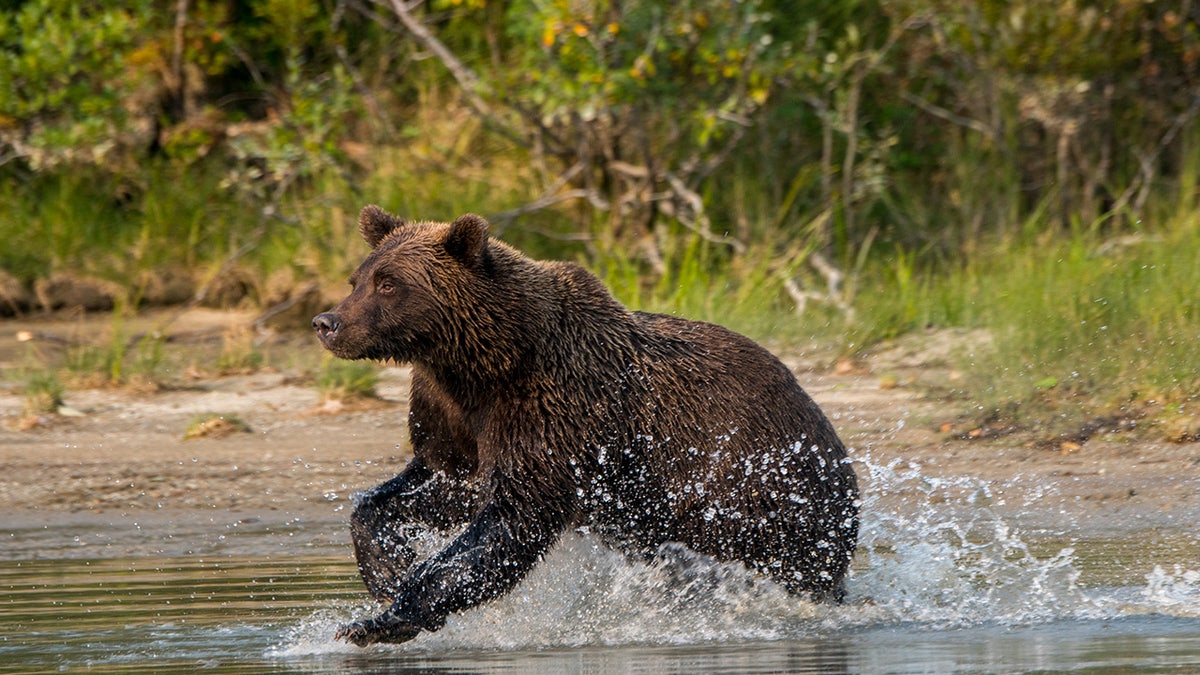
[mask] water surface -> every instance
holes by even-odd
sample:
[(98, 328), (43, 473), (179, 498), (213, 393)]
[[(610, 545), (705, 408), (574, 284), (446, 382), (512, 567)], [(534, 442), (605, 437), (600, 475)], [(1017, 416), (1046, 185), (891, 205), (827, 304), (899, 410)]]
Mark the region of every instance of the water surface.
[(338, 625), (376, 611), (357, 578), (340, 513), (314, 522), (280, 516), (251, 517), (215, 512), (205, 517), (158, 515), (54, 518), (45, 522), (8, 522), (0, 532), (0, 672), (373, 672), (794, 673), (1199, 672), (1200, 661), (1200, 539), (1187, 530), (1132, 529), (1118, 536), (1078, 537), (1072, 524), (1025, 532), (992, 509), (987, 487), (973, 480), (933, 479), (912, 468), (865, 466), (874, 490), (864, 505), (863, 535), (844, 606), (813, 605), (747, 576), (741, 568), (682, 556), (653, 565), (631, 563), (585, 534), (569, 534), (517, 590), (497, 602), (451, 618), (443, 630), (402, 645), (361, 649), (331, 640)]

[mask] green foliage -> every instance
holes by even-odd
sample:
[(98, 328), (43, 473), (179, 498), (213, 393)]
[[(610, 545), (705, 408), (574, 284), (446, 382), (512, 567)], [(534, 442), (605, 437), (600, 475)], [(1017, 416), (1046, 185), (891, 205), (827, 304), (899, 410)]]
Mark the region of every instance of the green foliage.
[(63, 162), (90, 164), (103, 158), (124, 128), (127, 112), (123, 105), (126, 97), (141, 87), (150, 74), (130, 65), (130, 56), (139, 39), (145, 39), (152, 3), (147, 1), (62, 3), (51, 0), (28, 0), (11, 12), (0, 13), (0, 90), (6, 93), (0, 100), (0, 150), (22, 157), (38, 170), (53, 169)]
[(671, 101), (676, 121), (695, 125), (694, 140), (702, 145), (727, 124), (718, 115), (746, 115), (767, 99), (778, 57), (766, 24), (770, 18), (761, 3), (617, 3), (599, 0), (591, 2), (514, 3), (509, 9), (509, 31), (526, 49), (522, 50), (529, 67), (511, 73), (524, 96), (552, 115), (596, 115), (627, 104), (652, 109), (656, 101)]
[[(363, 253), (354, 224), (358, 207), (373, 201), (411, 217), (449, 219), (467, 210), (495, 216), (493, 232), (541, 257), (584, 258), (631, 306), (715, 320), (758, 336), (835, 335), (852, 351), (925, 326), (974, 326), (995, 332), (997, 360), (974, 359), (977, 386), (999, 399), (1078, 392), (1088, 396), (1194, 397), (1196, 320), (1195, 211), (1200, 167), (1200, 20), (1172, 3), (906, 0), (695, 0), (680, 2), (432, 0), (404, 17), (390, 5), (316, 0), (59, 2), (23, 0), (0, 15), (0, 268), (27, 286), (56, 271), (80, 272), (136, 285), (146, 272), (182, 267), (204, 284), (235, 267), (339, 284)], [(120, 383), (162, 370), (161, 344), (127, 343), (119, 337), (67, 355), (70, 369)], [(254, 353), (228, 354), (230, 368), (253, 367)]]

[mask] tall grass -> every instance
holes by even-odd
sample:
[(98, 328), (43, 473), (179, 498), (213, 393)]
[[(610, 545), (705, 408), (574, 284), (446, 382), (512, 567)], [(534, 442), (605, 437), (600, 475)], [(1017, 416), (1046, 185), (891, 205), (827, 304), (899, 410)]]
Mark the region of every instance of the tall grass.
[(727, 247), (694, 236), (670, 239), (662, 251), (665, 268), (658, 273), (652, 271), (644, 260), (619, 251), (608, 251), (583, 262), (591, 267), (619, 300), (632, 309), (662, 313), (720, 324), (760, 340), (793, 341), (815, 336), (827, 336), (842, 323), (835, 314), (819, 307), (802, 314), (797, 313), (795, 304), (784, 291), (779, 262), (766, 246), (732, 258)]
[(30, 414), (48, 413), (57, 411), (63, 404), (63, 399), (65, 388), (57, 374), (50, 369), (42, 368), (26, 370), (22, 390), (25, 401), (25, 413)]
[(1025, 230), (1035, 235), (998, 240), (955, 263), (924, 267), (902, 251), (873, 262), (865, 272), (855, 304), (859, 320), (847, 330), (848, 342), (861, 346), (926, 326), (986, 328), (994, 338), (990, 347), (964, 345), (959, 364), (968, 376), (968, 396), (983, 410), (1005, 409), (1030, 418), (1114, 409), (1124, 406), (1200, 400), (1200, 262), (1200, 216), (1189, 208), (1144, 225), (1141, 231), (1117, 235), (1105, 234), (1100, 227), (1080, 228), (1066, 235), (1048, 236), (1049, 229), (1027, 222)]
[[(0, 175), (0, 242), (0, 268), (26, 283), (60, 272), (98, 276), (128, 285), (134, 299), (140, 272), (187, 269), (202, 284), (236, 264), (266, 278), (273, 272), (289, 268), (295, 277), (341, 282), (366, 252), (357, 234), (357, 211), (367, 203), (377, 203), (405, 217), (447, 221), (465, 212), (500, 213), (528, 199), (516, 179), (497, 181), (478, 168), (432, 170), (399, 150), (379, 150), (376, 165), (356, 175), (329, 167), (316, 172), (299, 185), (268, 202), (230, 184), (222, 166), (149, 163), (136, 176), (121, 177), (90, 169), (26, 176)], [(509, 239), (536, 239), (514, 228), (505, 233)]]
[(1033, 389), (1054, 387), (1100, 404), (1113, 405), (1136, 399), (1181, 400), (1200, 396), (1200, 269), (1200, 221), (1194, 213), (1184, 213), (1160, 227), (1124, 237), (1106, 240), (1091, 232), (1078, 232), (1069, 240), (1037, 247), (1026, 247), (1005, 257), (1005, 265), (990, 272), (982, 288), (985, 303), (993, 310), (983, 317), (997, 339), (996, 359), (977, 374), (991, 376), (983, 391), (997, 398), (1017, 398)]
[(126, 309), (119, 306), (111, 313), (109, 333), (101, 340), (85, 342), (68, 347), (62, 363), (72, 384), (82, 387), (97, 387), (131, 385), (144, 388), (154, 389), (165, 380), (167, 361), (165, 350), (165, 336), (155, 332), (150, 332), (135, 338), (128, 338), (125, 325)]

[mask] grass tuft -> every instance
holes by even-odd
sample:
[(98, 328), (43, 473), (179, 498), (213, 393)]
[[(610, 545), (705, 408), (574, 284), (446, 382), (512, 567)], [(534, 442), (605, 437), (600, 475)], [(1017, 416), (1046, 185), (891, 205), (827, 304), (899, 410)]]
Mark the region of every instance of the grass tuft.
[(249, 433), (251, 428), (237, 416), (213, 413), (198, 416), (188, 425), (183, 434), (183, 440), (193, 440), (203, 438), (210, 438), (214, 439), (223, 438), (238, 433)]
[(378, 368), (374, 363), (363, 361), (347, 361), (325, 354), (316, 377), (316, 387), (324, 402), (337, 401), (346, 402), (378, 398), (376, 390), (379, 381)]
[(38, 369), (28, 371), (25, 376), (22, 391), (25, 402), (25, 414), (33, 415), (57, 412), (64, 403), (63, 399), (65, 388), (57, 374), (53, 371), (48, 369)]

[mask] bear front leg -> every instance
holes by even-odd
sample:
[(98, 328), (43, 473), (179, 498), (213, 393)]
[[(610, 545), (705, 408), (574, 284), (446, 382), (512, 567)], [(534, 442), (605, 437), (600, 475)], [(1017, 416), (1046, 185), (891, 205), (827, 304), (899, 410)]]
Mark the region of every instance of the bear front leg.
[(516, 586), (543, 556), (566, 528), (571, 519), (570, 507), (560, 495), (530, 503), (528, 494), (518, 499), (507, 489), (496, 489), (488, 504), (462, 534), (437, 555), (416, 565), (398, 584), (395, 601), (388, 610), (376, 617), (344, 626), (335, 636), (361, 646), (379, 642), (404, 642), (424, 631), (436, 631), (444, 625), (447, 616), (501, 596)]
[(375, 643), (400, 643), (405, 642), (415, 637), (421, 632), (422, 628), (414, 625), (398, 621), (381, 621), (382, 617), (353, 623), (342, 626), (335, 634), (335, 640), (344, 640), (360, 647), (364, 647)]
[(359, 496), (350, 520), (352, 540), (360, 574), (370, 594), (376, 599), (390, 602), (394, 599), (399, 580), (412, 564), (417, 555), (409, 542), (432, 528), (444, 530), (466, 522), (474, 506), (474, 493), (464, 485), (428, 468), (419, 458), (414, 458), (400, 475)]

